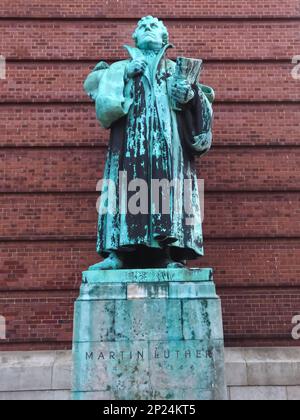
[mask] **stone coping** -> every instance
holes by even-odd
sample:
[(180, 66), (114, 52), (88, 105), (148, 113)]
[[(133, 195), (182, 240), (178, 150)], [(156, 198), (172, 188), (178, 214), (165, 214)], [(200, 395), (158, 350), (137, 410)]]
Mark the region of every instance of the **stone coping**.
[(178, 299), (218, 299), (214, 282), (177, 282), (157, 282), (118, 283), (83, 283), (80, 289), (80, 295), (77, 301), (90, 301), (94, 300), (98, 301), (103, 300), (107, 301), (112, 300), (154, 299), (165, 299), (169, 300)]
[(83, 284), (104, 283), (137, 283), (160, 282), (206, 282), (213, 281), (213, 268), (192, 268), (190, 269), (146, 269), (126, 270), (128, 269), (120, 270), (112, 270), (84, 271), (82, 274)]

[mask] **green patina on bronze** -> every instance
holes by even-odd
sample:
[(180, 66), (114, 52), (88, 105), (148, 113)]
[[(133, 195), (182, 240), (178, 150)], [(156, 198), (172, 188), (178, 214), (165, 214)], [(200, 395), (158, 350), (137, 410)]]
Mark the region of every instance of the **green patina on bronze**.
[[(109, 200), (115, 199), (115, 195), (110, 189), (108, 182), (104, 189), (105, 197), (101, 199), (98, 231), (97, 252), (108, 259), (90, 268), (94, 270), (103, 269), (162, 267), (181, 267), (183, 260), (194, 259), (203, 254), (203, 243), (199, 195), (194, 160), (196, 155), (201, 155), (207, 152), (211, 146), (212, 136), (211, 128), (213, 115), (211, 104), (214, 98), (214, 90), (197, 82), (193, 83), (175, 78), (176, 63), (165, 56), (170, 47), (167, 28), (158, 19), (148, 16), (140, 21), (133, 36), (137, 46), (125, 46), (130, 58), (109, 65), (103, 61), (98, 63), (85, 82), (84, 87), (89, 96), (95, 101), (97, 118), (103, 127), (111, 130), (110, 140), (104, 175), (104, 179), (114, 181), (118, 191), (122, 190), (120, 172), (126, 171), (128, 182), (137, 179), (145, 181), (149, 187), (153, 180), (178, 180), (180, 194), (171, 193), (169, 203), (170, 214), (154, 211), (154, 198), (150, 187), (148, 200), (140, 205), (148, 208), (147, 214), (121, 214), (122, 203), (117, 198), (115, 214), (101, 214), (103, 208)], [(197, 221), (191, 226), (186, 224), (186, 218), (191, 216), (184, 208), (184, 196), (182, 192), (185, 180), (189, 180), (191, 184), (190, 198), (193, 218)]]

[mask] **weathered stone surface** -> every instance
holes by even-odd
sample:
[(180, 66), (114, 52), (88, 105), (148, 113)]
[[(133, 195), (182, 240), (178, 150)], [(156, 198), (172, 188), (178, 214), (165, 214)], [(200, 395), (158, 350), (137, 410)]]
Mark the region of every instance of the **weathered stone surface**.
[(212, 391), (207, 391), (200, 389), (189, 390), (175, 389), (161, 389), (157, 388), (153, 394), (153, 399), (156, 400), (191, 400), (189, 401), (196, 400), (207, 401), (215, 399)]
[(150, 393), (151, 389), (150, 385), (148, 346), (147, 342), (124, 342), (81, 343), (76, 344), (73, 350), (75, 357), (75, 361), (74, 368), (75, 372), (82, 372), (82, 375), (75, 375), (75, 381), (73, 384), (73, 389), (84, 392), (89, 391), (99, 391), (111, 394), (111, 400), (127, 399), (130, 393), (130, 399), (145, 399), (150, 398)]
[(5, 383), (0, 379), (0, 391), (12, 390), (19, 391), (17, 390), (51, 389), (51, 378), (52, 372), (51, 367), (47, 366), (43, 367), (31, 367), (28, 369), (20, 367), (0, 368), (0, 377), (2, 378), (6, 378)]
[(288, 400), (295, 401), (300, 401), (300, 386), (288, 386), (287, 388), (287, 392)]
[(212, 358), (214, 362), (214, 377), (213, 392), (214, 398), (212, 399), (218, 400), (222, 400), (227, 399), (228, 396), (226, 387), (225, 370), (225, 365), (224, 358), (225, 360), (224, 351), (224, 344), (223, 340), (213, 340), (213, 347)]
[(146, 341), (142, 342), (129, 342), (125, 341), (119, 342), (110, 342), (91, 343), (75, 343), (73, 348), (74, 368), (75, 373), (73, 387), (74, 391), (108, 391), (118, 394), (125, 390), (136, 388), (137, 393), (140, 387), (144, 389), (144, 385), (149, 383), (148, 343)]
[[(100, 399), (107, 398), (115, 400), (162, 399), (191, 399), (191, 395), (196, 399), (226, 399), (224, 364), (224, 351), (220, 301), (216, 295), (211, 270), (188, 270), (176, 269), (174, 270), (145, 270), (93, 271), (84, 273), (85, 284), (81, 287), (81, 294), (75, 305), (75, 318), (73, 352), (74, 370), (73, 387), (73, 399)], [(107, 293), (113, 285), (111, 299)], [(125, 286), (126, 300), (125, 298), (121, 286)], [(118, 296), (117, 290), (122, 291)]]
[(155, 298), (153, 297), (161, 298), (169, 298), (169, 290), (168, 283), (157, 283), (151, 282), (153, 283), (138, 283), (128, 284), (127, 291), (127, 299)]
[(293, 347), (291, 348), (247, 348), (227, 349), (226, 356), (227, 382), (229, 386), (281, 386), (295, 386), (300, 385), (300, 347)]
[(275, 361), (262, 364), (260, 363), (251, 362), (247, 364), (248, 385), (265, 385), (269, 386), (278, 385), (300, 385), (300, 363), (287, 363)]
[(156, 342), (150, 343), (150, 352), (152, 356), (150, 360), (150, 375), (151, 383), (154, 388), (169, 389), (188, 389), (193, 390), (197, 389), (208, 390), (212, 389), (214, 382), (214, 361), (212, 357), (213, 342), (211, 345), (207, 343), (195, 340), (186, 341), (182, 340), (181, 341), (161, 342)]
[(277, 347), (273, 348), (271, 347), (263, 348), (265, 347), (251, 348), (244, 347), (246, 348), (231, 349), (230, 352), (232, 355), (234, 351), (244, 360), (248, 363), (252, 362), (261, 363), (265, 363), (266, 361), (274, 363), (283, 361), (290, 362), (295, 362), (300, 363), (300, 346), (296, 347)]
[(238, 348), (227, 348), (225, 352), (226, 379), (227, 386), (248, 386), (247, 370), (247, 366), (245, 358), (243, 356), (242, 349)]
[(192, 282), (169, 282), (169, 298), (184, 299), (208, 298), (215, 296), (216, 298), (215, 286), (213, 282), (204, 282), (200, 283)]
[(230, 387), (230, 396), (231, 400), (246, 400), (261, 401), (259, 400), (268, 401), (274, 401), (283, 400), (283, 401), (287, 400), (287, 392), (286, 387), (266, 386), (255, 386), (251, 387)]
[(111, 400), (112, 398), (112, 393), (109, 391), (92, 391), (90, 392), (73, 392), (72, 399), (80, 401), (81, 400), (88, 401), (92, 401)]
[(181, 301), (174, 301), (167, 299), (143, 299), (141, 300), (135, 300), (121, 301), (116, 305), (115, 320), (116, 336), (118, 340), (167, 340), (179, 340), (183, 338), (182, 334)]
[(15, 352), (11, 353), (0, 354), (0, 391), (15, 391), (38, 390), (47, 390), (51, 389), (52, 377), (52, 368), (55, 358), (55, 354), (48, 352), (36, 352), (35, 358), (31, 357), (23, 352)]
[(83, 301), (86, 299), (90, 301), (91, 300), (96, 300), (119, 299), (127, 299), (127, 289), (126, 284), (118, 283), (109, 283), (107, 284), (93, 284), (93, 287), (86, 284), (82, 284), (80, 292), (80, 300)]
[(152, 269), (130, 270), (121, 270), (113, 271), (115, 270), (100, 271), (85, 271), (82, 276), (83, 280), (83, 283), (94, 284), (120, 283), (124, 284), (131, 283), (164, 282), (194, 282), (192, 281), (200, 282), (204, 281), (205, 282), (213, 280), (213, 270), (210, 268), (195, 269)]
[(77, 301), (75, 307), (75, 312), (74, 316), (76, 328), (74, 328), (74, 342), (80, 341), (82, 342), (89, 341), (107, 341), (115, 339), (115, 312), (116, 300), (99, 300), (97, 301), (93, 299), (92, 301)]
[(251, 349), (243, 349), (243, 357), (245, 358), (247, 365), (247, 371), (248, 385), (274, 386), (283, 385), (300, 385), (300, 347), (296, 348), (281, 348), (271, 349), (267, 348)]
[(244, 363), (238, 363), (226, 362), (226, 382), (228, 386), (246, 386), (248, 385), (247, 376), (247, 371), (246, 364)]
[(220, 317), (221, 309), (221, 305), (218, 299), (189, 299), (181, 301), (183, 302), (183, 335), (185, 340), (189, 340), (193, 339), (200, 340), (223, 340), (223, 333), (222, 318)]
[(39, 401), (52, 400), (50, 401), (65, 400), (71, 400), (71, 395), (70, 391), (66, 390), (64, 391), (44, 390), (42, 391), (20, 391), (0, 392), (0, 401), (30, 401), (34, 400)]
[(52, 377), (52, 390), (67, 390), (71, 388), (71, 382), (72, 362), (69, 354), (64, 351), (56, 351), (55, 358), (53, 366)]

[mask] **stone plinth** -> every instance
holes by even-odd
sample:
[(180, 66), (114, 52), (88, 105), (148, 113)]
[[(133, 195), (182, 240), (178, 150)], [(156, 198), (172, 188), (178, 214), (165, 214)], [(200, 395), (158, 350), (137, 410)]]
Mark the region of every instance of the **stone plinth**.
[(170, 400), (175, 399), (187, 400), (191, 399), (200, 400), (226, 399), (224, 372), (224, 353), (221, 305), (214, 286), (211, 269), (152, 269), (146, 270), (94, 271), (84, 272), (80, 296), (75, 305), (73, 352), (73, 399), (125, 399), (129, 400), (150, 399)]

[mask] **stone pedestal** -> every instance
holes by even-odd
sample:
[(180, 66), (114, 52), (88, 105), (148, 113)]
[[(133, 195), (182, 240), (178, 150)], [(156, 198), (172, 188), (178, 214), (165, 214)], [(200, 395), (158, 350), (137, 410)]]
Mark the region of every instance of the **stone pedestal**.
[(222, 320), (220, 299), (216, 295), (211, 269), (150, 269), (144, 270), (96, 271), (84, 272), (80, 296), (75, 305), (73, 352), (73, 399), (84, 400), (90, 399), (129, 400), (151, 399), (156, 400), (221, 400), (227, 398), (224, 375), (224, 353)]

